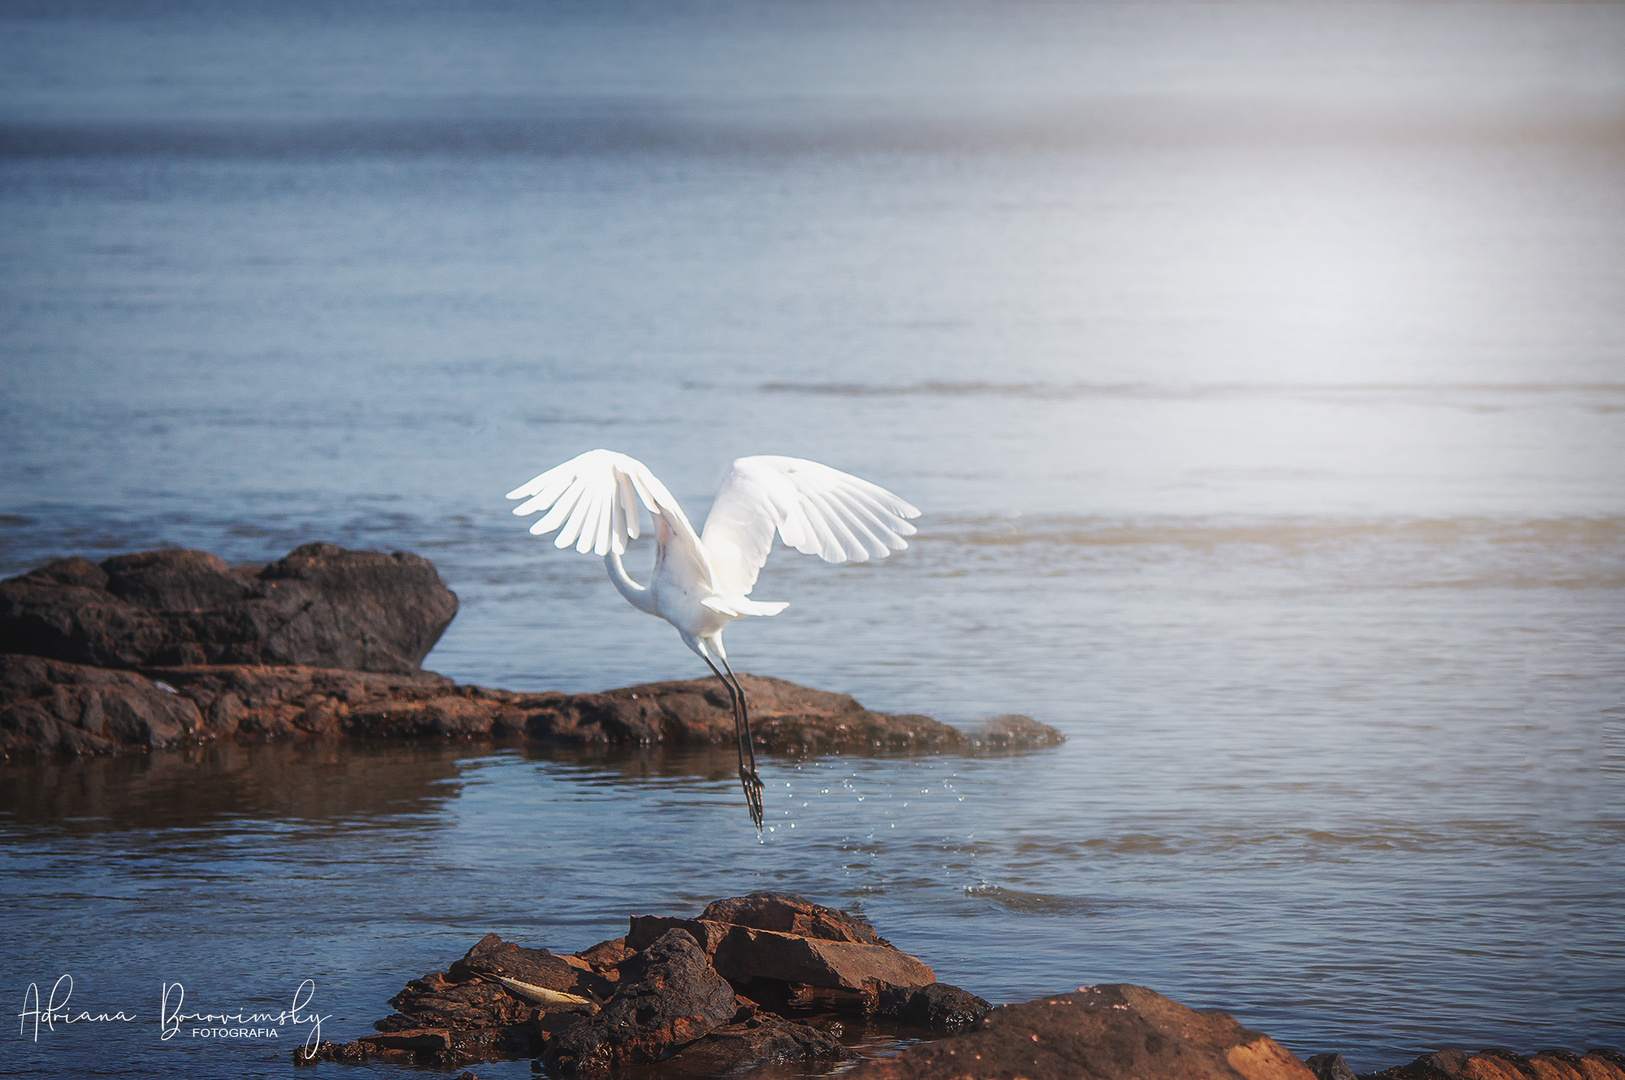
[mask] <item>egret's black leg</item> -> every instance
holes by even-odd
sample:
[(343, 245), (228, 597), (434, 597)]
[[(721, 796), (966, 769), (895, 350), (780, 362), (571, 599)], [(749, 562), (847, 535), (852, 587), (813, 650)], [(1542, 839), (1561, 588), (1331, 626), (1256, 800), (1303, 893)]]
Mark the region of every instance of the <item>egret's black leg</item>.
[(744, 690), (724, 656), (719, 656), (734, 691), (737, 696), (738, 708), (736, 731), (741, 746), (740, 759), (741, 778), (746, 788), (747, 800), (752, 804), (752, 815), (759, 829), (762, 825), (763, 813), (761, 798), (762, 785), (757, 770), (754, 756), (753, 741), (748, 718), (748, 709)]
[(744, 693), (727, 664), (726, 659), (721, 660), (728, 675), (723, 674), (709, 656), (702, 652), (702, 657), (728, 690), (734, 714), (740, 777), (750, 815), (759, 831), (764, 825), (764, 814), (761, 795), (762, 785), (756, 769)]

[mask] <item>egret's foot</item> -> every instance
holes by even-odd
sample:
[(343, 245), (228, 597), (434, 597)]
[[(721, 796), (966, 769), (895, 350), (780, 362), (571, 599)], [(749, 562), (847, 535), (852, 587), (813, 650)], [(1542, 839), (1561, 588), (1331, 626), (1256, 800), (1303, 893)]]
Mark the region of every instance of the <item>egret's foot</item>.
[(741, 765), (740, 777), (747, 802), (748, 809), (754, 824), (759, 831), (764, 827), (764, 815), (762, 799), (762, 783), (754, 770)]

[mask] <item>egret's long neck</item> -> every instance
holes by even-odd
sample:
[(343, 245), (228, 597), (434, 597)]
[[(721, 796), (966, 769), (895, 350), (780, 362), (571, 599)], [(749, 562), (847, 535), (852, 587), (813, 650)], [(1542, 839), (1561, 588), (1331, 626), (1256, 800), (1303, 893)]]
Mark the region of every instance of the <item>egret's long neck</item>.
[(652, 615), (658, 614), (655, 599), (649, 588), (638, 584), (630, 577), (622, 562), (621, 556), (612, 549), (605, 557), (605, 563), (609, 576), (617, 589), (627, 601), (637, 608)]

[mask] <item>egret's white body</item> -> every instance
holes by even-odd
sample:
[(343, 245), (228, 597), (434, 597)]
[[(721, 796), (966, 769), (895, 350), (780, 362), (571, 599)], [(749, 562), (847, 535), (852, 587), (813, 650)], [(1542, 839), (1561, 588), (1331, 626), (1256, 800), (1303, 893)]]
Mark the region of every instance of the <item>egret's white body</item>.
[[(668, 620), (728, 688), (734, 709), (742, 780), (753, 822), (762, 827), (762, 809), (743, 689), (728, 666), (721, 631), (736, 618), (779, 614), (788, 604), (748, 599), (777, 533), (788, 546), (833, 563), (881, 558), (905, 547), (919, 510), (881, 487), (816, 462), (787, 457), (756, 456), (737, 459), (719, 489), (702, 533), (697, 534), (675, 499), (642, 463), (622, 453), (592, 450), (543, 473), (506, 495), (524, 501), (513, 510), (516, 515), (544, 512), (529, 530), (538, 536), (558, 528), (557, 547), (603, 555), (612, 582), (633, 607)], [(656, 530), (656, 561), (648, 586), (633, 581), (621, 561), (629, 541), (640, 536), (641, 506), (649, 511)]]

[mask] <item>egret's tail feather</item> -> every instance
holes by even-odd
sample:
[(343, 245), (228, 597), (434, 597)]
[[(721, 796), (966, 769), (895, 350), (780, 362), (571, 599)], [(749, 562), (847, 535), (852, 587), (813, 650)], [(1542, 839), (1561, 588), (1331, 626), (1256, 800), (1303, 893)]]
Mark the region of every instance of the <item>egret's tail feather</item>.
[(779, 614), (789, 606), (788, 602), (764, 602), (741, 598), (724, 599), (715, 597), (708, 597), (701, 601), (705, 607), (731, 617), (754, 616), (771, 616)]

